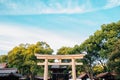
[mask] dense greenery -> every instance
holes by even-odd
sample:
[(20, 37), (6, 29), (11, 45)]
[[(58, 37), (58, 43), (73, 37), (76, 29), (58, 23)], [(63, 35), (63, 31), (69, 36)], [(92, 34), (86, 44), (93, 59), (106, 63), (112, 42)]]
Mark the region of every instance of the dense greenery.
[(57, 54), (60, 55), (58, 54), (63, 55), (72, 54), (73, 48), (69, 47), (63, 47), (59, 49), (58, 50)]
[[(87, 53), (87, 54), (84, 59), (84, 63), (86, 66), (87, 67), (88, 65), (88, 74), (89, 72), (91, 74), (91, 79), (93, 74), (94, 75), (95, 74), (93, 70), (93, 67), (99, 64), (103, 67), (103, 72), (110, 71), (109, 66), (108, 67), (106, 63), (109, 61), (110, 56), (112, 56), (111, 54), (113, 53), (111, 53), (114, 49), (115, 44), (114, 46), (114, 44), (119, 40), (120, 34), (120, 21), (116, 23), (107, 24), (107, 25), (104, 24), (101, 26), (101, 30), (96, 31), (94, 34), (95, 35), (90, 36), (84, 43), (80, 45), (81, 50), (86, 51)], [(118, 57), (120, 57), (119, 55)]]
[[(94, 75), (99, 74), (99, 73), (108, 71), (118, 73), (119, 75), (120, 71), (120, 21), (119, 21), (115, 23), (105, 24), (102, 25), (100, 30), (98, 30), (86, 40), (81, 44), (79, 45), (75, 45), (73, 48), (69, 47), (62, 47), (59, 49), (58, 50), (57, 54), (63, 54), (61, 55), (71, 54), (75, 54), (86, 53), (86, 54), (83, 60), (84, 65), (77, 67), (77, 71), (78, 70), (80, 71), (77, 73), (84, 72), (88, 73), (90, 78), (92, 79)], [(11, 51), (9, 51), (8, 55), (6, 55), (0, 56), (0, 62), (7, 62), (10, 68), (11, 67), (15, 67), (19, 69), (20, 73), (25, 74), (27, 73), (32, 74), (37, 74), (40, 70), (41, 72), (42, 68), (36, 65), (37, 61), (36, 57), (34, 55), (35, 53), (44, 54), (52, 54), (53, 51), (47, 43), (43, 42), (38, 42), (35, 44), (22, 44), (13, 48)]]
[(35, 44), (20, 44), (20, 45), (15, 47), (10, 51), (8, 53), (7, 58), (6, 60), (6, 56), (1, 56), (2, 60), (2, 62), (7, 62), (9, 67), (13, 67), (18, 69), (20, 71), (18, 72), (24, 75), (29, 75), (33, 76), (35, 74), (40, 74), (40, 72), (42, 76), (43, 72), (43, 67), (41, 67), (37, 66), (37, 62), (38, 62), (34, 54), (36, 53), (41, 54), (52, 54), (53, 51), (47, 43), (43, 42), (38, 42)]
[[(111, 62), (113, 64), (112, 62), (116, 60), (116, 57), (113, 58), (110, 57), (112, 57), (120, 52), (120, 49), (116, 48), (118, 49), (118, 53), (117, 51), (115, 55), (115, 52), (114, 47), (116, 46), (115, 43), (119, 40), (120, 36), (120, 21), (116, 23), (104, 24), (101, 26), (101, 30), (98, 30), (86, 40), (80, 45), (75, 45), (72, 50), (71, 48), (69, 51), (64, 47), (58, 50), (58, 53), (61, 54), (66, 54), (66, 52), (71, 53), (69, 54), (73, 53), (76, 54), (85, 52), (86, 54), (86, 55), (83, 60), (84, 65), (83, 65), (82, 69), (83, 71), (88, 73), (90, 78), (92, 79), (95, 74), (102, 72), (111, 71), (110, 66), (108, 67), (106, 63), (109, 62), (109, 66)], [(115, 69), (120, 68), (119, 66), (120, 66), (119, 62), (117, 62), (115, 63), (117, 67), (115, 67), (117, 68)], [(99, 67), (96, 65), (100, 65), (101, 67), (97, 68)], [(99, 68), (101, 68), (101, 71), (99, 71)], [(117, 57), (120, 58), (120, 56), (118, 55)], [(112, 60), (110, 59), (114, 59), (115, 58), (115, 60)], [(118, 61), (120, 60), (118, 59), (117, 59)], [(119, 44), (118, 45), (119, 47)], [(62, 50), (64, 51), (61, 51)], [(114, 52), (114, 55), (113, 54)]]
[(108, 65), (111, 71), (113, 70), (115, 72), (119, 74), (120, 74), (120, 38), (115, 44), (113, 48), (115, 49), (111, 52), (111, 54), (109, 58)]

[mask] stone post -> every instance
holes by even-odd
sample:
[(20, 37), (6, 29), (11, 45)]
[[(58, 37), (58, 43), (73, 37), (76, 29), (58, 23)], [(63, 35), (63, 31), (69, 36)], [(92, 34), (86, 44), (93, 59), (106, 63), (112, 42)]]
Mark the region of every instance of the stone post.
[(76, 70), (75, 63), (75, 59), (72, 58), (72, 77), (73, 79), (71, 80), (76, 80)]
[(45, 59), (45, 63), (44, 70), (44, 80), (48, 80), (48, 59)]

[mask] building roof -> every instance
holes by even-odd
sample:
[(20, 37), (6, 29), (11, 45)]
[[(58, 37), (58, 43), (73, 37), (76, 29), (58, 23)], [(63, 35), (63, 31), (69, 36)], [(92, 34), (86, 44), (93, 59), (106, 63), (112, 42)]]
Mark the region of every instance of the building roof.
[(4, 77), (13, 76), (18, 77), (22, 77), (22, 75), (17, 73), (11, 73), (9, 74), (0, 74), (0, 77)]
[[(43, 80), (44, 78), (45, 77), (35, 76), (36, 80), (37, 79)], [(48, 80), (50, 80), (50, 77), (48, 77)]]
[(0, 77), (12, 76), (21, 77), (22, 77), (22, 75), (17, 73), (17, 69), (15, 68), (1, 68), (0, 71)]
[(66, 68), (66, 66), (54, 65), (52, 65), (51, 68)]
[(0, 77), (15, 76), (18, 77), (22, 77), (22, 75), (17, 73), (18, 72), (16, 68), (5, 68), (7, 67), (7, 63), (0, 63)]
[(84, 78), (88, 78), (88, 77), (87, 73), (83, 73), (85, 74), (81, 74), (78, 78), (80, 79)]
[(13, 73), (17, 73), (17, 69), (15, 68), (1, 68), (0, 70), (0, 74), (8, 74)]
[(58, 71), (63, 71), (67, 69), (67, 67), (66, 66), (54, 65), (52, 66), (51, 66), (50, 70), (55, 71), (53, 70)]
[(107, 76), (113, 76), (113, 74), (109, 72), (104, 72), (106, 73), (101, 73), (96, 76), (97, 78), (101, 78)]

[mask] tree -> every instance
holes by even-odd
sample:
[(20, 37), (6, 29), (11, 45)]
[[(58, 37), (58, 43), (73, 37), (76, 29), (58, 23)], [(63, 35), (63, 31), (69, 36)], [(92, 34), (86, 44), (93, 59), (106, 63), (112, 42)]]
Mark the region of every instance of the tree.
[(84, 68), (83, 66), (85, 72), (88, 73), (91, 80), (93, 79), (93, 74), (97, 74), (94, 71), (94, 66), (98, 65), (98, 64), (102, 66), (103, 68), (103, 72), (109, 71), (107, 64), (106, 64), (110, 56), (112, 55), (111, 52), (114, 51), (113, 45), (117, 42), (120, 37), (120, 21), (119, 21), (115, 23), (105, 24), (102, 25), (100, 30), (98, 30), (86, 40), (81, 44), (80, 45), (76, 45), (72, 48), (67, 47), (63, 47), (58, 50), (58, 54), (76, 54), (84, 52), (86, 53), (86, 55), (82, 61), (83, 61), (84, 65), (83, 64)]
[(113, 46), (115, 42), (119, 39), (120, 35), (120, 21), (116, 23), (104, 24), (101, 26), (101, 30), (97, 30), (94, 34), (95, 35), (92, 35), (80, 45), (79, 45), (76, 47), (73, 48), (78, 52), (76, 53), (86, 52), (86, 56), (84, 57), (83, 61), (85, 68), (84, 66), (85, 70), (84, 68), (85, 72), (87, 72), (88, 73), (91, 79), (92, 80), (93, 78), (93, 73), (94, 75), (93, 68), (94, 66), (100, 64), (101, 64), (103, 68), (103, 72), (104, 72), (108, 71), (108, 67), (107, 67), (106, 63), (108, 60), (109, 56), (110, 56), (114, 46)]
[(120, 74), (120, 38), (115, 44), (113, 48), (115, 49), (111, 52), (111, 54), (109, 58), (108, 65), (111, 71), (116, 73), (119, 74)]
[(57, 54), (62, 55), (74, 54), (73, 53), (73, 48), (69, 47), (60, 47), (62, 48), (58, 49)]
[(27, 75), (35, 76), (33, 75), (39, 73), (40, 70), (42, 75), (43, 73), (42, 74), (43, 67), (41, 67), (37, 66), (37, 63), (38, 61), (35, 56), (35, 53), (42, 54), (52, 54), (53, 51), (47, 43), (43, 42), (38, 42), (35, 44), (21, 44), (18, 46), (17, 46), (10, 51), (9, 50), (8, 57), (8, 61), (9, 67), (13, 67), (18, 68), (20, 73)]
[(94, 75), (96, 75), (102, 73), (104, 68), (103, 67), (102, 65), (97, 65), (93, 66)]
[(7, 63), (8, 59), (8, 56), (6, 55), (1, 55), (0, 58), (0, 63)]

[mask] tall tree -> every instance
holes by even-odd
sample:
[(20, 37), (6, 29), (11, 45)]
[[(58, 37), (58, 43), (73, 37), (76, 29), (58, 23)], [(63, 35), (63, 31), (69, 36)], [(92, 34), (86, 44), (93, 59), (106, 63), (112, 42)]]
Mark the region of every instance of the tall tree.
[(6, 55), (0, 55), (0, 63), (7, 63), (8, 59), (8, 56)]
[(112, 51), (110, 56), (109, 57), (108, 65), (111, 71), (116, 73), (120, 74), (120, 38), (115, 44), (113, 48), (115, 49)]
[[(38, 61), (35, 56), (35, 53), (42, 54), (52, 54), (53, 51), (47, 43), (43, 42), (38, 42), (35, 44), (21, 44), (18, 46), (17, 46), (10, 51), (9, 50), (8, 57), (8, 61), (9, 67), (15, 67), (19, 69), (20, 73), (25, 74), (27, 74), (33, 76), (33, 75), (38, 73), (39, 71), (43, 70), (41, 67), (37, 66), (37, 61)], [(43, 74), (42, 71), (41, 74)]]
[(94, 34), (95, 35), (92, 35), (80, 45), (76, 47), (73, 48), (76, 49), (77, 52), (86, 52), (86, 56), (85, 56), (83, 61), (85, 66), (84, 68), (88, 67), (87, 68), (86, 70), (85, 68), (86, 72), (90, 75), (91, 80), (93, 79), (93, 68), (96, 64), (100, 64), (102, 65), (104, 69), (103, 71), (107, 71), (108, 70), (106, 64), (107, 60), (108, 62), (109, 55), (111, 55), (111, 51), (113, 50), (113, 46), (116, 41), (117, 41), (120, 36), (120, 20), (119, 22), (107, 24), (103, 24), (101, 27), (101, 30), (97, 30)]
[(62, 55), (74, 54), (73, 53), (73, 48), (69, 47), (60, 47), (62, 48), (58, 49), (57, 54)]

